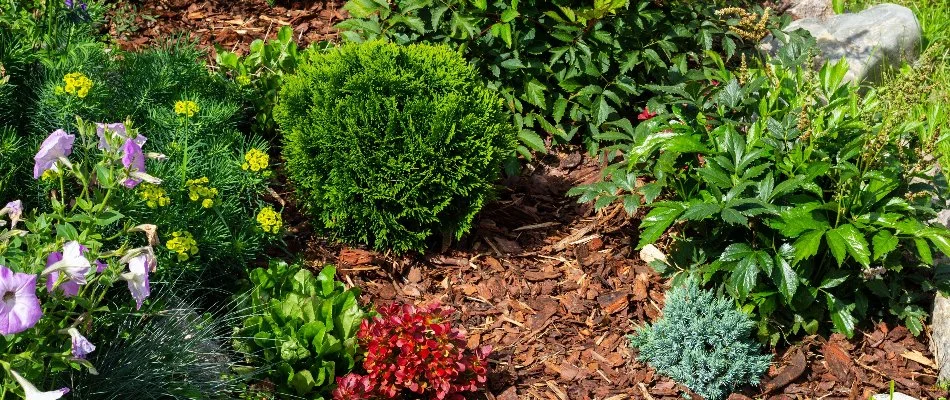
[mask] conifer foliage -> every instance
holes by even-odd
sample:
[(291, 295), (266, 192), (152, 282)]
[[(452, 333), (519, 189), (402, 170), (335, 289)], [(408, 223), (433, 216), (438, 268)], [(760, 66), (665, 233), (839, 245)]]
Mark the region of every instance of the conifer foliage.
[(394, 44), (374, 42), (344, 46), (313, 55), (283, 86), (274, 115), (284, 134), (286, 169), (297, 190), (301, 202), (315, 219), (315, 225), (331, 237), (346, 242), (368, 243), (378, 249), (390, 249), (397, 252), (425, 249), (428, 238), (442, 239), (444, 233), (459, 238), (470, 229), (472, 219), (490, 197), (503, 160), (513, 152), (514, 135), (497, 94), (481, 84), (474, 69), (457, 53), (446, 47), (415, 45), (402, 47)]

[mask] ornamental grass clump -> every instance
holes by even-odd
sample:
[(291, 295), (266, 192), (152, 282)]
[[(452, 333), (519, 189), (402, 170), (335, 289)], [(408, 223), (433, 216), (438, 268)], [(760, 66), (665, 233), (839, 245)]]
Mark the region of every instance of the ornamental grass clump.
[(459, 238), (469, 230), (474, 217), (492, 195), (502, 160), (513, 154), (514, 136), (497, 94), (481, 84), (474, 69), (455, 52), (447, 48), (422, 45), (405, 46), (376, 42), (357, 45), (348, 45), (312, 55), (284, 85), (274, 115), (284, 134), (286, 169), (301, 202), (321, 231), (340, 241), (367, 243), (380, 250), (424, 250), (429, 239)]
[(757, 343), (753, 341), (751, 334), (755, 324), (748, 316), (736, 310), (730, 300), (716, 296), (710, 291), (701, 290), (693, 281), (683, 286), (677, 287), (667, 293), (662, 318), (651, 326), (640, 327), (635, 334), (628, 336), (631, 347), (639, 348), (639, 360), (647, 362), (660, 373), (667, 376), (684, 385), (694, 392), (710, 400), (721, 399), (738, 386), (746, 384), (756, 385), (770, 363), (771, 356), (762, 354)]

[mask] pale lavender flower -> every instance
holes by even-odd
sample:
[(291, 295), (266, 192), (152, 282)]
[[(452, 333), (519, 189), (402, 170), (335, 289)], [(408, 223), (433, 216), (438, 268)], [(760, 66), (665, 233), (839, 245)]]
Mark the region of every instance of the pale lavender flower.
[[(78, 295), (80, 284), (70, 279), (68, 279), (61, 283), (58, 287), (62, 292), (65, 297), (72, 297)], [(48, 292), (53, 292), (55, 285), (59, 278), (59, 271), (54, 271), (49, 274), (46, 283), (46, 285)], [(63, 252), (53, 252), (48, 255), (46, 267), (49, 267), (63, 259)]]
[(11, 221), (11, 228), (14, 228), (21, 219), (22, 213), (23, 212), (22, 203), (19, 199), (6, 204), (4, 208), (0, 209), (0, 217), (7, 215)]
[[(124, 123), (114, 123), (110, 124), (100, 123), (96, 123), (97, 127), (97, 134), (99, 138), (98, 148), (102, 150), (110, 150), (111, 148), (110, 143), (123, 143), (130, 138)], [(146, 143), (147, 139), (144, 135), (138, 134), (132, 140), (141, 147)]]
[(129, 259), (129, 272), (121, 274), (121, 277), (127, 281), (132, 297), (136, 300), (137, 310), (141, 308), (142, 304), (146, 298), (150, 295), (149, 275), (149, 266), (151, 263), (148, 252)]
[(140, 145), (133, 140), (129, 139), (125, 143), (122, 148), (123, 155), (121, 160), (124, 167), (130, 170), (130, 177), (126, 179), (123, 183), (127, 188), (133, 188), (143, 181), (141, 179), (133, 178), (131, 175), (135, 172), (145, 173), (145, 158)]
[(109, 265), (105, 263), (98, 259), (93, 262), (96, 266), (96, 274), (100, 274), (105, 271), (108, 266)]
[(48, 170), (58, 171), (57, 163), (61, 162), (68, 163), (66, 157), (72, 153), (73, 144), (75, 140), (75, 136), (67, 133), (62, 129), (58, 129), (50, 134), (43, 142), (34, 158), (35, 162), (34, 171), (34, 179), (38, 179)]
[(97, 348), (75, 328), (69, 328), (68, 331), (71, 337), (72, 351), (74, 358), (81, 359), (85, 359), (88, 354), (94, 351)]
[(31, 274), (16, 273), (4, 266), (0, 265), (0, 299), (0, 334), (7, 335), (22, 332), (34, 326), (42, 315), (42, 311), (39, 300), (36, 296), (36, 276)]
[(68, 275), (69, 279), (81, 285), (86, 283), (86, 276), (91, 268), (90, 262), (83, 254), (85, 250), (77, 241), (70, 241), (63, 246), (62, 259), (48, 266), (40, 275), (49, 275), (54, 272), (63, 271)]
[(31, 383), (15, 371), (11, 369), (10, 372), (18, 383), (23, 388), (25, 396), (25, 400), (56, 400), (61, 398), (71, 390), (67, 386), (57, 390), (45, 392), (41, 392)]

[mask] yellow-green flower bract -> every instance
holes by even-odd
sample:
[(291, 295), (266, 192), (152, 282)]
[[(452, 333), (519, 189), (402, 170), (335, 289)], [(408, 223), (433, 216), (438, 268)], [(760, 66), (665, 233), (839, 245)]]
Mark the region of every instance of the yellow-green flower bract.
[(177, 231), (172, 233), (173, 238), (166, 242), (166, 247), (170, 250), (177, 253), (178, 261), (186, 261), (189, 257), (197, 254), (198, 250), (197, 243), (190, 232), (184, 231)]
[(258, 214), (256, 218), (257, 221), (265, 232), (276, 234), (280, 229), (282, 225), (282, 219), (280, 214), (271, 207), (268, 206), (262, 209)]
[(174, 106), (175, 113), (179, 115), (189, 117), (193, 117), (199, 110), (198, 104), (193, 101), (187, 100), (182, 101), (177, 101)]
[(258, 149), (252, 148), (245, 154), (244, 159), (245, 161), (242, 165), (242, 169), (246, 171), (248, 170), (256, 172), (267, 168), (269, 161), (269, 155)]

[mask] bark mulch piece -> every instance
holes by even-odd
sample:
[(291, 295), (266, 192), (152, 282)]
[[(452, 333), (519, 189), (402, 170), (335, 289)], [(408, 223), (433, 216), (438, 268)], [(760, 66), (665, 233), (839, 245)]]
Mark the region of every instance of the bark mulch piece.
[(254, 39), (273, 39), (282, 26), (291, 26), (295, 34), (294, 38), (300, 47), (324, 40), (336, 40), (337, 33), (333, 26), (346, 18), (347, 14), (343, 9), (346, 0), (313, 0), (281, 2), (271, 8), (265, 0), (204, 0), (200, 1), (182, 0), (147, 0), (141, 3), (122, 3), (110, 13), (109, 29), (111, 34), (124, 49), (138, 49), (159, 43), (177, 35), (186, 35), (196, 40), (200, 46), (213, 52), (215, 46), (244, 55)]
[[(609, 208), (598, 213), (563, 194), (572, 186), (597, 179), (600, 173), (595, 162), (579, 152), (552, 154), (528, 166), (529, 173), (507, 180), (498, 200), (484, 209), (473, 233), (465, 240), (437, 253), (396, 257), (363, 249), (334, 245), (311, 237), (302, 216), (289, 217), (296, 243), (314, 267), (327, 263), (336, 263), (345, 282), (363, 288), (362, 302), (382, 304), (395, 301), (422, 304), (437, 302), (453, 306), (459, 311), (460, 325), (467, 327), (470, 347), (490, 345), (494, 348), (488, 392), (470, 398), (502, 400), (524, 399), (569, 400), (679, 399), (686, 389), (636, 360), (636, 350), (630, 349), (625, 334), (661, 315), (666, 281), (640, 260), (634, 248), (637, 235), (636, 219), (627, 217), (621, 208)], [(935, 373), (927, 346), (903, 329), (880, 325), (874, 331), (859, 333), (850, 342), (837, 334), (828, 339), (809, 337), (780, 352), (760, 388), (747, 388), (732, 398), (817, 398), (866, 399), (868, 394), (884, 393), (892, 379), (899, 391), (925, 399), (948, 395), (935, 388)]]

